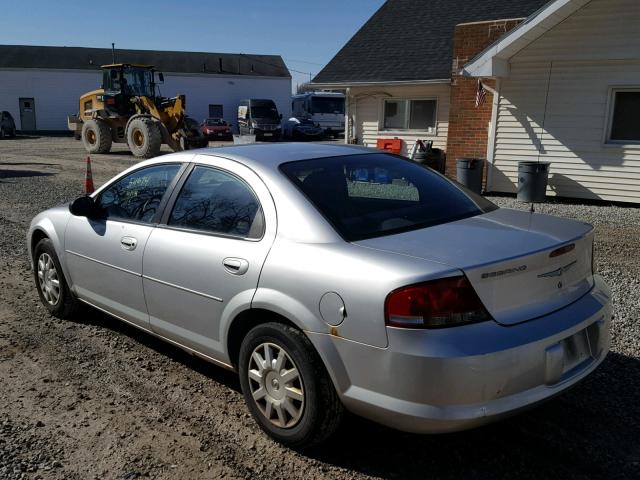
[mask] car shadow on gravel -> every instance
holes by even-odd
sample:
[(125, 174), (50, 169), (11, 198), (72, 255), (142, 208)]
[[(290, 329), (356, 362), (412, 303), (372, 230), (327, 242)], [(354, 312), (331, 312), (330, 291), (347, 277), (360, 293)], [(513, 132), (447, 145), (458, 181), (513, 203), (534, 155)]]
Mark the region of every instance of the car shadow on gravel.
[[(304, 456), (337, 467), (387, 479), (464, 478), (492, 479), (497, 478), (561, 478), (565, 479), (604, 478), (636, 478), (640, 463), (640, 449), (638, 439), (640, 427), (640, 360), (611, 352), (600, 367), (585, 380), (561, 395), (535, 408), (491, 425), (464, 432), (434, 435), (420, 435), (401, 432), (349, 414), (337, 434), (320, 446), (299, 453)], [(126, 336), (228, 388), (241, 392), (237, 374), (211, 364), (151, 335), (94, 309), (89, 309), (80, 323), (98, 326)]]
[(425, 478), (636, 478), (640, 469), (640, 444), (637, 437), (640, 432), (640, 389), (636, 380), (640, 377), (640, 360), (611, 352), (601, 366), (588, 378), (567, 392), (535, 408), (494, 424), (466, 432), (435, 435), (418, 435), (399, 432), (353, 416), (348, 417), (338, 434), (322, 446), (304, 453), (309, 457), (337, 466), (377, 477), (406, 479)]
[(113, 332), (119, 333), (132, 339), (165, 357), (181, 364), (216, 382), (241, 393), (240, 385), (237, 374), (206, 361), (148, 333), (110, 316), (96, 309), (89, 307), (84, 307), (87, 311), (77, 320), (78, 324), (92, 325), (102, 328), (107, 328)]
[(0, 169), (0, 181), (4, 179), (17, 178), (33, 177), (48, 176), (55, 175), (55, 173), (46, 172), (42, 172), (35, 170), (20, 170), (4, 169)]
[(14, 137), (6, 137), (1, 141), (13, 141), (30, 140), (38, 139), (42, 138), (39, 136), (24, 134), (18, 134)]

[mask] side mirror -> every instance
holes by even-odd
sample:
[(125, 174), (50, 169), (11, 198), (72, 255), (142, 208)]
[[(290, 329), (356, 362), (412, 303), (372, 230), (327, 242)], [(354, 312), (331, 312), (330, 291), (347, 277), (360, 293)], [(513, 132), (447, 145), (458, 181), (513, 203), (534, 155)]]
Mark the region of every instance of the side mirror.
[(160, 83), (164, 83), (164, 76), (162, 72), (160, 72), (159, 71), (158, 76)]
[(69, 206), (69, 210), (72, 215), (90, 218), (97, 218), (99, 215), (99, 207), (95, 204), (94, 199), (87, 195), (76, 198)]

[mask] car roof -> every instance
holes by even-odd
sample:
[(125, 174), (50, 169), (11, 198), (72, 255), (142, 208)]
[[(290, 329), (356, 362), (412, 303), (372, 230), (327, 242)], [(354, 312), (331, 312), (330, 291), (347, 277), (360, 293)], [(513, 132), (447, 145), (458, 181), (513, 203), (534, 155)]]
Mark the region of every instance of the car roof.
[(201, 149), (196, 152), (203, 155), (219, 156), (237, 161), (257, 171), (274, 170), (281, 164), (294, 161), (370, 153), (375, 150), (360, 146), (341, 144), (343, 145), (310, 143), (262, 143)]

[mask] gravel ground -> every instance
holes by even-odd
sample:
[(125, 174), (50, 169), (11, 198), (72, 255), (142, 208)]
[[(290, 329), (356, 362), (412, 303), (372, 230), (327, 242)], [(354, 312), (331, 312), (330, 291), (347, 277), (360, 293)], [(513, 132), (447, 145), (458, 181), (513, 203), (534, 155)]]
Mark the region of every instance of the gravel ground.
[[(32, 217), (39, 211), (77, 196), (81, 191), (85, 156), (79, 143), (67, 138), (34, 138), (0, 141), (0, 479), (39, 478), (67, 479), (202, 478), (310, 479), (413, 478), (640, 478), (640, 326), (640, 208), (554, 203), (540, 205), (537, 211), (584, 220), (597, 226), (597, 267), (614, 291), (613, 350), (599, 369), (585, 381), (559, 397), (535, 409), (499, 423), (468, 432), (434, 436), (419, 436), (393, 431), (364, 420), (349, 418), (337, 436), (324, 446), (302, 453), (285, 449), (265, 437), (247, 414), (236, 377), (91, 309), (75, 323), (53, 319), (39, 303), (24, 254), (25, 232)], [(97, 185), (136, 161), (123, 152), (91, 157)], [(502, 207), (527, 208), (508, 197), (491, 197)]]

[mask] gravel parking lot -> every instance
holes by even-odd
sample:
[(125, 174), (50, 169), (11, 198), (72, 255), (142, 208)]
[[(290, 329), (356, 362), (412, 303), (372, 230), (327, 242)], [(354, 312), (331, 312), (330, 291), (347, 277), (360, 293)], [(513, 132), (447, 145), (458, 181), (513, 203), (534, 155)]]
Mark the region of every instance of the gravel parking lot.
[[(553, 202), (539, 206), (538, 211), (583, 220), (596, 225), (597, 268), (613, 289), (615, 306), (612, 351), (600, 368), (586, 381), (544, 405), (500, 423), (464, 433), (430, 436), (419, 436), (397, 432), (357, 418), (349, 418), (337, 436), (324, 446), (301, 453), (283, 448), (263, 435), (247, 412), (235, 376), (93, 310), (75, 322), (60, 321), (48, 315), (39, 302), (25, 255), (25, 233), (32, 217), (41, 210), (72, 199), (82, 193), (85, 153), (80, 143), (64, 136), (0, 140), (0, 478), (76, 479), (193, 478), (311, 479), (412, 478), (640, 478), (640, 208)], [(106, 155), (92, 155), (94, 180), (98, 185), (137, 161), (122, 149)], [(508, 197), (491, 197), (500, 207), (529, 208)]]

